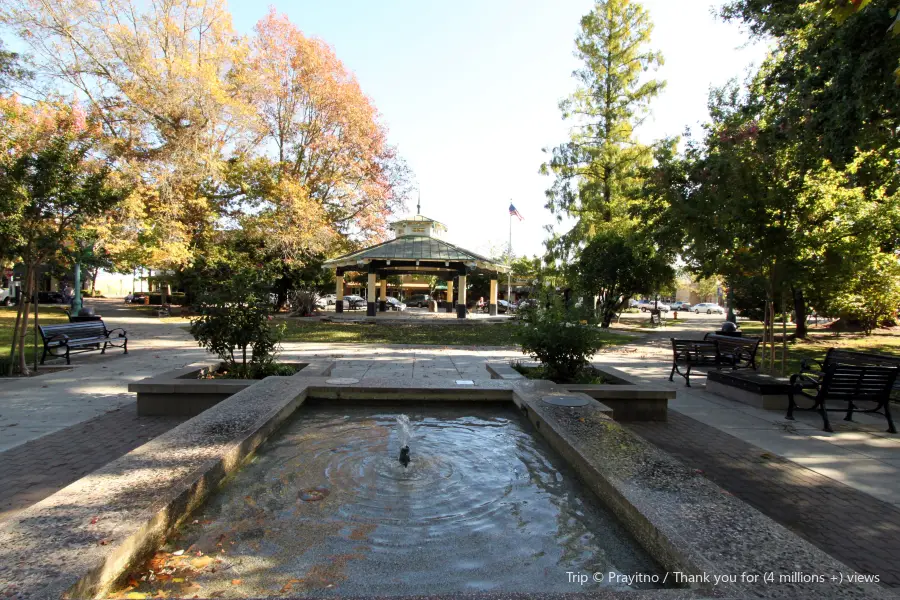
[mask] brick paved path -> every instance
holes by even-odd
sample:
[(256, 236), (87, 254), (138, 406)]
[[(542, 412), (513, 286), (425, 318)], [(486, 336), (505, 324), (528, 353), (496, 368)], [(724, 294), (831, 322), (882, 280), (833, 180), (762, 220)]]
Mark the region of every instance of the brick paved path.
[(184, 421), (188, 417), (137, 417), (135, 404), (131, 403), (100, 416), (27, 442), (0, 454), (0, 522), (17, 511), (41, 500), (76, 480), (165, 432)]
[(709, 479), (839, 560), (863, 573), (879, 575), (884, 585), (900, 588), (900, 509), (781, 457), (773, 455), (722, 431), (670, 410), (667, 423), (650, 422), (626, 424), (631, 430), (678, 458), (689, 467), (701, 469)]

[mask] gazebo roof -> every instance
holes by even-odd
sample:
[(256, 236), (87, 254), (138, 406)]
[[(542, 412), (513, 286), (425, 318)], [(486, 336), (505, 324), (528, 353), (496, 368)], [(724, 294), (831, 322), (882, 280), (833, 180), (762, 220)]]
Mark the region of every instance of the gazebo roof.
[(420, 236), (404, 236), (326, 261), (323, 266), (332, 268), (355, 267), (361, 263), (365, 264), (375, 261), (416, 261), (442, 267), (448, 262), (465, 263), (487, 270), (505, 272), (509, 269), (505, 265), (498, 264), (485, 257), (434, 237)]

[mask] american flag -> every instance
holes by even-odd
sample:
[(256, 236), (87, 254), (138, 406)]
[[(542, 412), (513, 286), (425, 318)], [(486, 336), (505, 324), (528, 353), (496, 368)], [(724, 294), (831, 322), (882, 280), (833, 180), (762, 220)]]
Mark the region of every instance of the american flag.
[(510, 216), (516, 216), (520, 221), (524, 220), (524, 218), (515, 207), (512, 203), (509, 206), (509, 212)]

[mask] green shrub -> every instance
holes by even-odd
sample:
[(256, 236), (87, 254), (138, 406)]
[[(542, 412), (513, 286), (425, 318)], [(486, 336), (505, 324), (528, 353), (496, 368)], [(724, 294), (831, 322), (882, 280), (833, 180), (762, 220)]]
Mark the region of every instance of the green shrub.
[(549, 308), (542, 308), (532, 311), (528, 320), (521, 327), (517, 335), (522, 351), (542, 363), (545, 375), (555, 381), (563, 383), (575, 381), (583, 369), (589, 365), (589, 358), (605, 344), (596, 326), (585, 324), (569, 314), (556, 302)]
[(269, 297), (270, 286), (254, 271), (237, 272), (231, 277), (200, 292), (194, 309), (197, 314), (191, 321), (190, 332), (201, 346), (214, 353), (226, 363), (226, 368), (236, 378), (254, 378), (261, 373), (272, 374), (271, 370), (277, 367), (275, 363), (279, 342), (283, 334), (284, 326), (275, 327), (271, 324), (273, 307)]

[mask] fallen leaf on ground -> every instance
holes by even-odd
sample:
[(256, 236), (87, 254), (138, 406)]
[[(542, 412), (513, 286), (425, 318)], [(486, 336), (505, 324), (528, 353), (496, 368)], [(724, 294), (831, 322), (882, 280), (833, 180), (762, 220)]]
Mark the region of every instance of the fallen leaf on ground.
[(234, 579), (231, 581), (232, 585), (241, 585), (242, 581), (241, 579)]
[(209, 565), (213, 560), (208, 556), (204, 556), (194, 559), (191, 563), (194, 569), (202, 569)]

